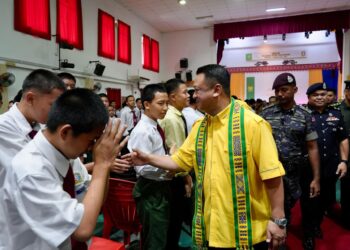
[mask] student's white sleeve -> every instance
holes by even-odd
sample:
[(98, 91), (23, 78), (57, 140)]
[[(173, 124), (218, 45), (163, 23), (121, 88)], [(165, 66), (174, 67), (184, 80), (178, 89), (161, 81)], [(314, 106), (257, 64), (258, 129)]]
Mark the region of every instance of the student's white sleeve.
[(43, 175), (35, 175), (27, 176), (18, 183), (19, 187), (18, 191), (14, 193), (14, 197), (17, 209), (23, 219), (35, 233), (46, 241), (51, 245), (57, 247), (70, 237), (80, 224), (82, 218), (84, 213), (84, 204), (78, 203), (77, 199), (73, 199), (66, 193), (55, 179), (47, 177), (44, 172)]

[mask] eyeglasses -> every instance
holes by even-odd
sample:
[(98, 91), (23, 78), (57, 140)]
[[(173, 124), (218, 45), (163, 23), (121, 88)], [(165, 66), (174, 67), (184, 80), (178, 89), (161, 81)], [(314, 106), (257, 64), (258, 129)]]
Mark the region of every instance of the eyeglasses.
[(198, 88), (194, 88), (194, 93), (197, 94), (203, 93), (211, 90), (213, 88), (204, 89)]

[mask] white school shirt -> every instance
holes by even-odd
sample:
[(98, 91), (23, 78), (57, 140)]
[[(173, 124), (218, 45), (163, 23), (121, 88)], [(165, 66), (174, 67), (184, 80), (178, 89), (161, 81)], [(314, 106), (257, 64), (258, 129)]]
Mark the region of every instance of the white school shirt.
[[(126, 125), (127, 127), (126, 132), (129, 131), (134, 128), (133, 115), (132, 110), (127, 106), (126, 106), (122, 109), (121, 114), (121, 120), (122, 124)], [(134, 108), (135, 114), (138, 121), (140, 114), (138, 109)]]
[[(11, 167), (11, 162), (14, 157), (27, 143), (31, 141), (29, 134), (33, 129), (26, 119), (17, 107), (18, 103), (15, 103), (9, 110), (0, 116), (0, 197), (3, 197), (2, 192), (3, 185), (5, 178), (6, 174), (6, 170)], [(6, 213), (5, 208), (0, 206), (0, 250), (5, 249), (11, 249), (10, 242), (11, 239), (7, 233), (7, 227), (5, 219), (5, 215)], [(39, 131), (39, 124), (34, 128)]]
[(196, 110), (191, 107), (187, 107), (183, 109), (182, 112), (185, 118), (187, 126), (187, 130), (189, 134), (195, 121), (204, 116), (200, 111)]
[(67, 173), (69, 165), (69, 160), (64, 157), (44, 136), (40, 130), (31, 142), (26, 145), (23, 150), (16, 155), (12, 162), (11, 167), (7, 172), (3, 190), (3, 200), (0, 201), (0, 205), (7, 208), (7, 213), (6, 220), (12, 242), (12, 248), (7, 249), (32, 249), (41, 250), (62, 249), (67, 250), (71, 249), (70, 236), (78, 227), (83, 216), (85, 206), (76, 199), (71, 198), (69, 194), (62, 189), (63, 179)]
[[(162, 139), (157, 129), (157, 122), (148, 117), (147, 115), (143, 114), (141, 117), (141, 119), (132, 131), (128, 141), (128, 148), (131, 153), (133, 149), (139, 149), (146, 153), (158, 155), (166, 155), (163, 145)], [(167, 180), (172, 180), (173, 174), (168, 171), (148, 165), (144, 165), (142, 166), (136, 166), (135, 169), (137, 177), (141, 176), (148, 179), (160, 181)]]

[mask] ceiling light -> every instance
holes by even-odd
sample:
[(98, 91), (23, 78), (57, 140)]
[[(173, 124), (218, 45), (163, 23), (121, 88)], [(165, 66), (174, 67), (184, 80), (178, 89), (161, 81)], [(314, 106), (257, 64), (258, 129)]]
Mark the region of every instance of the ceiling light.
[(186, 4), (186, 0), (178, 0), (178, 3), (181, 5), (185, 5)]
[(287, 9), (283, 7), (280, 8), (274, 8), (266, 9), (266, 12), (273, 12), (284, 11)]

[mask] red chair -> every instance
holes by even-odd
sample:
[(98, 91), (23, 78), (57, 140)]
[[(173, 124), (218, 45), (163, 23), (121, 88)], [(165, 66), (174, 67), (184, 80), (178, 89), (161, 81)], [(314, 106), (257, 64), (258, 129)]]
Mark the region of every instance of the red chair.
[(130, 242), (130, 235), (133, 233), (137, 234), (137, 233), (141, 232), (141, 225), (137, 217), (136, 210), (136, 205), (134, 200), (132, 196), (132, 191), (136, 183), (128, 181), (114, 178), (110, 178), (108, 195), (105, 203), (103, 207), (104, 222), (103, 233), (103, 238), (109, 238), (110, 236), (112, 227), (123, 230), (124, 232), (124, 244), (129, 246)]
[(125, 250), (124, 244), (122, 243), (116, 242), (111, 240), (98, 237), (93, 237), (92, 240), (90, 247), (89, 245), (89, 250)]

